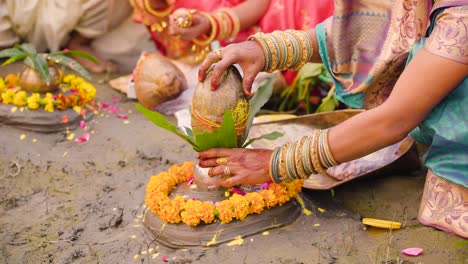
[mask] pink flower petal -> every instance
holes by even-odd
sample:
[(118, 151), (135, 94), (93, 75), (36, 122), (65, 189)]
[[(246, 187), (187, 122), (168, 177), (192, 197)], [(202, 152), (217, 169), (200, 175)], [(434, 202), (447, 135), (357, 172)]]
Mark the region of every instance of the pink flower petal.
[(118, 103), (120, 100), (121, 99), (115, 96), (113, 96), (112, 99), (114, 103)]
[(267, 182), (262, 184), (261, 183), (260, 188), (261, 190), (265, 190), (269, 188), (269, 187), (272, 182), (270, 181)]
[(107, 102), (103, 102), (101, 106), (102, 109), (105, 109), (109, 107), (111, 105)]
[(117, 107), (114, 105), (113, 105), (109, 107), (108, 112), (108, 113), (113, 114), (117, 111)]
[(81, 120), (79, 124), (80, 128), (85, 129), (86, 128), (86, 124), (85, 121)]
[(231, 190), (232, 193), (234, 194), (234, 193), (244, 196), (246, 193), (242, 190), (238, 188), (234, 187), (232, 187)]
[(416, 256), (420, 255), (423, 251), (423, 249), (421, 248), (407, 248), (403, 250), (402, 249), (401, 253), (409, 256)]
[(81, 143), (88, 141), (90, 137), (90, 134), (88, 133), (84, 133), (83, 135), (75, 139), (76, 142)]
[(194, 183), (194, 179), (192, 175), (188, 180), (187, 183), (187, 185), (190, 185)]
[(168, 262), (169, 260), (167, 256), (162, 256), (161, 259), (163, 262)]
[(129, 117), (125, 114), (117, 114), (116, 117), (120, 119), (126, 119)]

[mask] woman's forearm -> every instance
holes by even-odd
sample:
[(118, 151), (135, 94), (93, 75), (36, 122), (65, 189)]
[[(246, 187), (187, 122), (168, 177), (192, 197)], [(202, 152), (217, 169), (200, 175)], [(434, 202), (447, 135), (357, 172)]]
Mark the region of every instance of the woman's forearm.
[(376, 151), (382, 148), (397, 142), (402, 139), (413, 129), (422, 122), (435, 106), (468, 75), (468, 66), (439, 56), (422, 49), (405, 69), (396, 84), (390, 96), (385, 103), (378, 107), (358, 115), (332, 128), (329, 134), (329, 144), (331, 152), (337, 161), (344, 162), (356, 159)]
[(232, 8), (232, 9), (239, 18), (240, 26), (241, 30), (256, 25), (268, 9), (271, 0), (248, 0)]
[(313, 51), (314, 51), (312, 56), (310, 60), (310, 62), (317, 63), (322, 63), (322, 60), (319, 53), (319, 50), (317, 37), (315, 29), (312, 29), (307, 32), (312, 43)]

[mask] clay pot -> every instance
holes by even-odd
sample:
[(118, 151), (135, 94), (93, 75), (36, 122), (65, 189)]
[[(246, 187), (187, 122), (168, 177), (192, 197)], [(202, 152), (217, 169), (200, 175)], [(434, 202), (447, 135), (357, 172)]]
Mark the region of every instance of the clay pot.
[(164, 102), (174, 99), (180, 95), (183, 91), (187, 89), (187, 83), (183, 74), (174, 64), (164, 57), (158, 54), (145, 54), (138, 62), (134, 77), (136, 97), (141, 104), (147, 108), (152, 110)]
[(222, 123), (225, 111), (230, 110), (234, 119), (237, 135), (239, 147), (245, 141), (246, 133), (245, 129), (250, 110), (250, 106), (242, 87), (242, 78), (239, 72), (234, 66), (230, 66), (224, 73), (219, 82), (217, 91), (211, 91), (210, 86), (212, 77), (211, 72), (208, 72), (207, 77), (203, 83), (199, 83), (195, 90), (192, 101), (192, 129), (195, 134), (203, 133), (212, 131), (218, 128)]
[(39, 74), (36, 70), (29, 67), (25, 66), (21, 72), (19, 78), (19, 82), (21, 89), (30, 92), (36, 92), (41, 93), (52, 92), (57, 90), (61, 82), (63, 77), (63, 73), (53, 65), (48, 67), (50, 76), (51, 76), (51, 81), (48, 86), (41, 78)]

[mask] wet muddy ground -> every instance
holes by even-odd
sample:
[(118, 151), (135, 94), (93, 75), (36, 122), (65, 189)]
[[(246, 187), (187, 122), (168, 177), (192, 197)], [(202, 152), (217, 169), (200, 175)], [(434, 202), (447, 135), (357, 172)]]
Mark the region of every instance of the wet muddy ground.
[[(230, 246), (226, 244), (205, 248), (170, 249), (158, 244), (141, 224), (145, 186), (150, 176), (168, 168), (172, 164), (194, 159), (196, 153), (180, 139), (156, 127), (135, 110), (132, 101), (128, 100), (105, 84), (97, 84), (97, 101), (116, 104), (118, 113), (127, 114), (129, 119), (118, 119), (116, 115), (102, 110), (87, 122), (88, 142), (78, 143), (71, 139), (71, 133), (78, 137), (85, 131), (79, 127), (66, 133), (41, 134), (1, 125), (0, 144), (0, 263), (161, 263), (166, 260), (170, 263), (402, 263), (467, 263), (468, 248), (463, 239), (419, 224), (416, 218), (424, 181), (424, 171), (404, 174), (393, 174), (351, 182), (334, 190), (334, 197), (330, 191), (316, 191), (304, 190), (303, 197), (312, 214), (300, 216), (294, 224), (245, 238), (242, 245)], [(363, 217), (370, 217), (404, 222), (404, 228), (393, 231), (365, 228), (359, 220)], [(422, 247), (425, 253), (417, 257), (402, 256), (399, 251), (409, 247)], [(104, 76), (95, 76), (96, 81), (104, 80)], [(111, 98), (116, 96), (121, 101), (114, 103)]]

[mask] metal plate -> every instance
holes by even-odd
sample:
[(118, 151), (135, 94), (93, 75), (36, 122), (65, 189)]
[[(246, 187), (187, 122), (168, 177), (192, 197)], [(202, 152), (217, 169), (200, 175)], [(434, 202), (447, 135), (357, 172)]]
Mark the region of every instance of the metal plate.
[[(285, 135), (273, 141), (263, 140), (259, 140), (250, 145), (254, 148), (261, 148), (272, 149), (288, 142), (299, 140), (303, 136), (308, 135), (312, 135), (312, 131), (316, 129), (325, 129), (336, 125), (364, 111), (365, 110), (338, 110), (340, 111), (312, 114), (282, 120), (257, 123), (252, 126), (249, 136), (250, 139), (274, 131), (283, 132)], [(327, 171), (332, 177), (318, 174), (310, 176), (304, 183), (304, 188), (322, 190), (329, 189), (353, 179), (367, 175), (380, 169), (390, 164), (398, 159), (406, 153), (410, 149), (414, 142), (412, 138), (408, 137), (400, 142), (382, 149), (359, 159), (344, 163), (332, 168)]]

